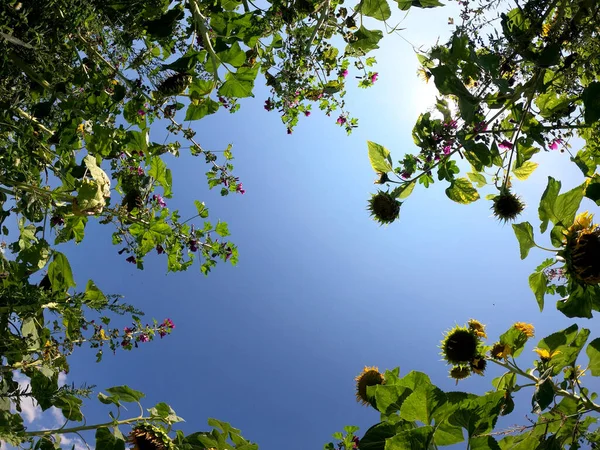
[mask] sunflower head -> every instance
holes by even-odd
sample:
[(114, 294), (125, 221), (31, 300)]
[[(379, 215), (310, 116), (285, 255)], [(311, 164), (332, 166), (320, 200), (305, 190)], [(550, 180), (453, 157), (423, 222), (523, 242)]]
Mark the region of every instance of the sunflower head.
[(486, 339), (487, 338), (487, 334), (485, 332), (485, 325), (474, 319), (470, 319), (468, 322), (468, 326), (471, 331), (475, 333), (478, 337)]
[(513, 328), (515, 328), (523, 333), (528, 337), (526, 338), (530, 338), (534, 337), (534, 325), (523, 322), (515, 322), (517, 323), (513, 324)]
[(512, 353), (512, 349), (508, 345), (499, 342), (495, 343), (490, 351), (490, 356), (495, 359), (498, 360), (507, 358)]
[(171, 439), (163, 429), (159, 427), (146, 423), (142, 423), (135, 426), (130, 433), (128, 437), (128, 442), (132, 445), (134, 450), (175, 450), (175, 446)]
[(168, 97), (176, 95), (183, 93), (192, 82), (192, 77), (185, 73), (177, 73), (164, 79), (157, 88), (157, 92), (163, 97)]
[(449, 376), (454, 379), (458, 381), (466, 378), (471, 375), (471, 370), (469, 366), (463, 365), (457, 365), (452, 368), (449, 373)]
[(593, 216), (585, 211), (576, 217), (573, 225), (565, 231), (565, 249), (560, 253), (564, 256), (566, 263), (567, 273), (583, 284), (590, 285), (595, 285), (600, 283), (600, 253), (600, 226), (591, 223)]
[(548, 351), (550, 350), (540, 348), (536, 348), (532, 350), (537, 353), (540, 358), (541, 362), (547, 362), (555, 356), (561, 353), (558, 349), (552, 352)]
[(478, 355), (471, 361), (470, 366), (471, 370), (475, 373), (483, 376), (487, 363), (486, 358), (482, 355)]
[(380, 190), (370, 198), (368, 209), (375, 220), (382, 224), (389, 224), (396, 220), (399, 216), (401, 203), (393, 196), (389, 193)]
[(355, 378), (356, 384), (356, 399), (364, 405), (370, 405), (371, 402), (367, 394), (367, 387), (371, 386), (384, 384), (385, 382), (384, 376), (379, 371), (377, 367), (371, 367), (365, 366), (362, 372)]
[(441, 344), (442, 354), (443, 358), (450, 364), (454, 365), (469, 364), (472, 359), (478, 354), (479, 340), (478, 336), (471, 330), (466, 327), (457, 326), (447, 332)]
[(493, 200), (492, 210), (495, 217), (505, 222), (511, 221), (521, 214), (525, 207), (525, 206), (521, 199), (507, 189), (503, 190)]

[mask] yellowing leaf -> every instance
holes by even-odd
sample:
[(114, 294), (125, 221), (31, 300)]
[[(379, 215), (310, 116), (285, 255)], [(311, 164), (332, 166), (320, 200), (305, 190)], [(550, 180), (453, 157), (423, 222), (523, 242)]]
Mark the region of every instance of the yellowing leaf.
[(525, 180), (532, 174), (539, 164), (531, 161), (526, 161), (518, 168), (513, 169), (513, 174), (520, 180)]

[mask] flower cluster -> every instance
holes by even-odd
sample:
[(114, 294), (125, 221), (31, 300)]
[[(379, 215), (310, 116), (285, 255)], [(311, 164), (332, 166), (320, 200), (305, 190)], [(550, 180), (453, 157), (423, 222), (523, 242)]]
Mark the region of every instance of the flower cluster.
[(458, 381), (467, 377), (474, 373), (481, 375), (484, 373), (487, 363), (484, 353), (484, 349), (482, 339), (487, 338), (484, 325), (475, 319), (470, 319), (466, 326), (456, 326), (447, 332), (441, 343), (442, 356), (447, 363), (453, 366), (449, 373), (450, 377)]

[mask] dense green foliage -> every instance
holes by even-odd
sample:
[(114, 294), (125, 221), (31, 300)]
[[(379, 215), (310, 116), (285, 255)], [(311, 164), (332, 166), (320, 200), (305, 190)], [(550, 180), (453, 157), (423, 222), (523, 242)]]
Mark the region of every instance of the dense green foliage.
[[(185, 149), (209, 166), (206, 175), (209, 188), (219, 188), (222, 195), (245, 192), (233, 171), (231, 147), (218, 156), (201, 145), (190, 123), (223, 109), (236, 112), (241, 98), (253, 96), (254, 83), (262, 78), (272, 91), (263, 108), (280, 112), (287, 133), (316, 106), (349, 133), (358, 123), (344, 107), (348, 71), (357, 71), (359, 88), (376, 83), (375, 59), (367, 54), (377, 48), (384, 32), (366, 27), (379, 20), (387, 29), (393, 6), (401, 10), (443, 6), (436, 0), (362, 0), (352, 6), (337, 0), (283, 2), (275, 0), (258, 7), (249, 0), (150, 0), (50, 0), (46, 2), (8, 0), (0, 9), (0, 226), (10, 243), (0, 257), (0, 332), (2, 371), (0, 386), (0, 439), (15, 445), (54, 448), (63, 434), (96, 429), (96, 448), (123, 449), (126, 441), (139, 448), (256, 449), (228, 424), (211, 419), (212, 431), (185, 435), (170, 428), (181, 419), (163, 402), (136, 417), (119, 419), (123, 403), (140, 403), (143, 394), (125, 386), (109, 388), (97, 399), (114, 410), (108, 423), (38, 431), (26, 430), (18, 410), (22, 397), (32, 397), (44, 411), (55, 405), (70, 422), (84, 422), (80, 407), (90, 388), (59, 387), (58, 379), (75, 347), (94, 347), (99, 361), (105, 348), (130, 350), (156, 336), (166, 336), (175, 326), (169, 319), (145, 325), (137, 309), (103, 293), (91, 279), (78, 293), (69, 261), (57, 247), (69, 241), (82, 242), (90, 220), (113, 228), (112, 241), (125, 261), (143, 269), (144, 258), (153, 251), (165, 257), (168, 271), (186, 271), (197, 257), (204, 275), (220, 261), (237, 262), (237, 248), (228, 240), (228, 224), (211, 219), (205, 203), (195, 201), (196, 215), (186, 220), (166, 205), (172, 194), (172, 176), (167, 159)], [(560, 295), (557, 308), (568, 317), (590, 318), (600, 307), (600, 230), (589, 213), (577, 214), (584, 196), (600, 205), (598, 166), (600, 159), (600, 46), (597, 26), (600, 7), (594, 0), (524, 1), (482, 0), (480, 5), (461, 0), (462, 16), (449, 41), (418, 55), (424, 80), (432, 79), (440, 95), (433, 111), (420, 116), (412, 132), (419, 154), (406, 154), (395, 164), (386, 147), (369, 141), (368, 154), (379, 185), (388, 185), (369, 200), (369, 213), (383, 225), (399, 219), (402, 203), (418, 185), (446, 182), (448, 198), (463, 205), (480, 200), (480, 189), (492, 190), (487, 197), (495, 216), (504, 221), (516, 221), (524, 208), (511, 180), (525, 180), (537, 168), (536, 153), (561, 150), (582, 170), (582, 185), (561, 193), (561, 182), (551, 177), (539, 204), (539, 234), (549, 233), (552, 257), (542, 262), (528, 280), (541, 310), (547, 295)], [(424, 373), (411, 372), (401, 378), (398, 368), (379, 376), (368, 370), (358, 378), (360, 399), (381, 413), (381, 420), (358, 439), (355, 426), (335, 435), (339, 447), (378, 450), (423, 449), (463, 442), (473, 449), (514, 449), (579, 448), (600, 442), (594, 427), (600, 407), (579, 380), (584, 373), (600, 376), (600, 339), (587, 343), (590, 331), (575, 325), (544, 338), (537, 345), (538, 362), (526, 370), (515, 361), (533, 335), (533, 326), (518, 322), (489, 346), (484, 326), (475, 320), (449, 331), (441, 344), (444, 358), (451, 366), (449, 375), (457, 380), (485, 372), (487, 363), (501, 365), (507, 373), (492, 382), (494, 389), (483, 396), (439, 390)], [(513, 394), (526, 386), (533, 388), (532, 407), (538, 422), (503, 432), (494, 432), (498, 417), (513, 411)], [(512, 224), (523, 259), (536, 244), (533, 224), (526, 222)], [(109, 327), (115, 314), (130, 315), (132, 326), (123, 330)], [(31, 390), (24, 393), (15, 379), (18, 373), (30, 379)], [(590, 363), (583, 370), (576, 361), (584, 348)], [(119, 429), (131, 424), (128, 438)]]

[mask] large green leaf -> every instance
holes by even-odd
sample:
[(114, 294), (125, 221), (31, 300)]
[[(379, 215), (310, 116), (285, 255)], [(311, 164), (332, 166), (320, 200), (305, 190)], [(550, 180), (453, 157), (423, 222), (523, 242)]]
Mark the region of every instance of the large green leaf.
[(533, 228), (529, 222), (524, 222), (519, 224), (513, 224), (512, 226), (519, 243), (520, 249), (520, 256), (522, 260), (526, 258), (531, 248), (535, 246), (533, 231)]
[(219, 94), (225, 97), (238, 98), (249, 97), (253, 96), (254, 82), (258, 73), (258, 66), (253, 67), (241, 67), (235, 72), (227, 72), (226, 77), (225, 75), (226, 80), (219, 89)]
[(443, 6), (445, 5), (437, 0), (396, 0), (398, 4), (399, 10), (407, 10), (411, 8), (409, 7), (429, 8)]
[(408, 421), (419, 421), (427, 425), (431, 425), (433, 413), (446, 402), (446, 398), (444, 392), (435, 386), (431, 385), (422, 385), (409, 395), (403, 403), (400, 412), (401, 417)]
[(590, 125), (600, 119), (600, 82), (594, 81), (587, 86), (584, 90), (582, 96), (583, 101), (584, 105), (584, 117), (586, 124)]
[(538, 343), (538, 347), (547, 350), (551, 353), (555, 353), (552, 357), (550, 363), (553, 369), (553, 375), (558, 375), (563, 368), (574, 365), (590, 334), (590, 330), (583, 328), (578, 331), (578, 326), (575, 324), (565, 329), (554, 333), (544, 338)]
[(403, 431), (386, 441), (385, 450), (406, 450), (427, 449), (431, 442), (432, 442), (434, 430), (431, 426), (426, 426), (411, 430)]
[(590, 372), (593, 376), (600, 376), (600, 338), (596, 338), (588, 344), (586, 349), (586, 353), (589, 359), (589, 363), (588, 367)]
[(200, 100), (199, 99), (196, 103), (192, 103), (187, 107), (185, 119), (187, 121), (199, 120), (208, 115), (216, 113), (220, 107), (219, 103), (207, 97)]
[(121, 386), (117, 386), (106, 389), (106, 390), (112, 397), (116, 398), (121, 401), (126, 402), (138, 402), (145, 396), (142, 392), (132, 389), (125, 385)]
[(363, 55), (375, 49), (379, 48), (378, 43), (383, 37), (383, 33), (379, 30), (369, 30), (362, 26), (352, 35), (351, 42), (346, 46), (346, 53), (353, 55)]
[(459, 178), (452, 181), (452, 182), (449, 188), (446, 189), (446, 195), (452, 200), (458, 203), (464, 204), (468, 204), (474, 202), (480, 198), (479, 194), (472, 184), (468, 179), (464, 178)]
[(95, 449), (98, 450), (125, 450), (125, 443), (122, 439), (115, 437), (107, 427), (101, 427), (96, 430), (95, 436), (96, 440)]
[(70, 287), (74, 287), (76, 286), (69, 261), (63, 253), (58, 252), (54, 252), (54, 257), (48, 268), (48, 276), (50, 280), (53, 292), (66, 292)]
[(526, 180), (535, 170), (540, 164), (530, 161), (526, 161), (519, 167), (513, 169), (513, 174), (520, 180)]
[(547, 186), (541, 198), (538, 211), (541, 222), (540, 228), (542, 233), (546, 231), (549, 220), (555, 225), (559, 225), (566, 227), (571, 225), (578, 210), (584, 193), (584, 186), (580, 185), (565, 193), (558, 195), (562, 183), (549, 176)]
[(368, 149), (368, 154), (371, 165), (374, 170), (378, 173), (386, 173), (392, 171), (392, 164), (389, 150), (385, 147), (381, 145), (371, 141), (367, 141)]
[(378, 20), (385, 20), (389, 19), (391, 15), (391, 11), (389, 6), (387, 0), (362, 0), (358, 6), (357, 11), (366, 16), (372, 17)]
[(548, 284), (548, 279), (543, 272), (534, 272), (528, 277), (529, 285), (535, 296), (539, 307), (540, 308), (540, 312), (543, 311), (544, 305), (544, 299), (546, 291)]

